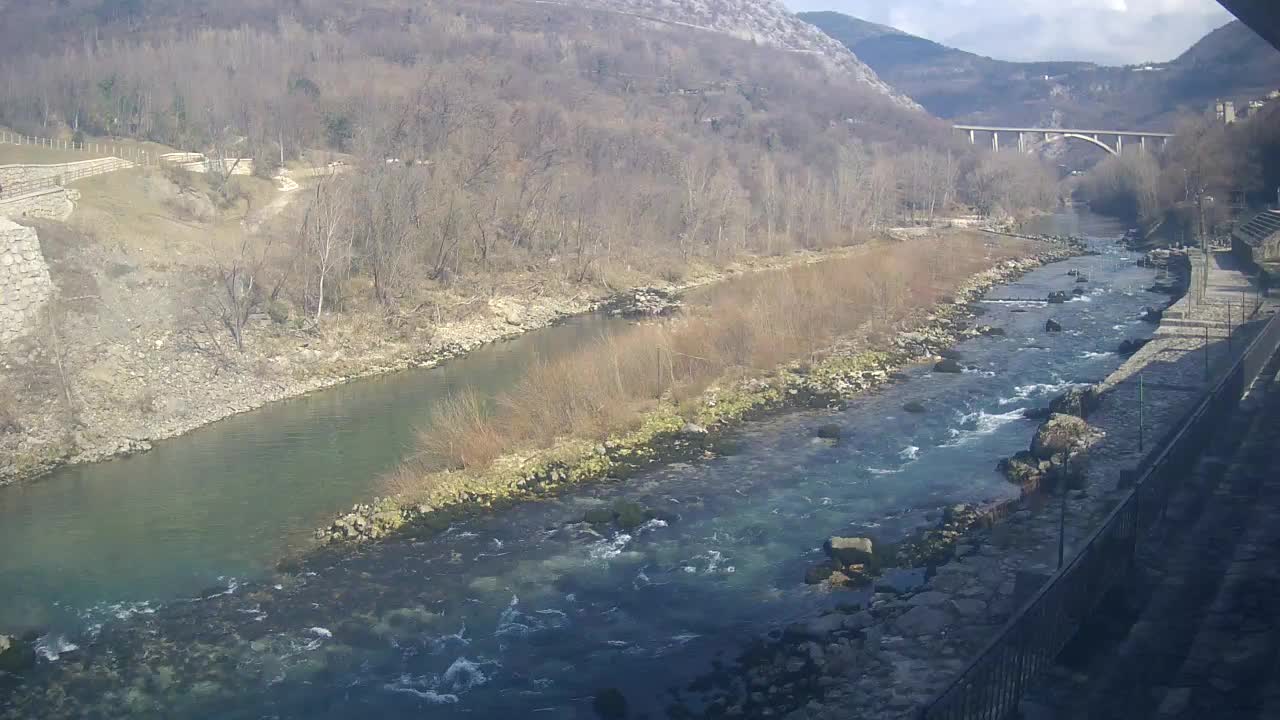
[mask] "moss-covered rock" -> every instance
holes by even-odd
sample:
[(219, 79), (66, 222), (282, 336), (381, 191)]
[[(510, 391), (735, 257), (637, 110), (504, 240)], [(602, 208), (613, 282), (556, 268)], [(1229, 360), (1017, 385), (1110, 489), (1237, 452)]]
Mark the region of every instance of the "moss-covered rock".
[(15, 637), (6, 635), (0, 635), (0, 671), (12, 674), (20, 674), (34, 667), (36, 660), (36, 654), (34, 648), (29, 644)]

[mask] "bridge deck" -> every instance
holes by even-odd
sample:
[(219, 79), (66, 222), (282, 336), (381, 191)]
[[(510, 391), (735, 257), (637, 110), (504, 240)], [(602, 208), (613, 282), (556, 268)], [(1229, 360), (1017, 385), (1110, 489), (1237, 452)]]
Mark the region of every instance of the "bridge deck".
[(1064, 128), (1043, 128), (1007, 127), (968, 125), (953, 125), (956, 130), (969, 130), (987, 132), (1006, 132), (1064, 134), (1097, 135), (1133, 137), (1151, 137), (1170, 138), (1175, 136), (1171, 133), (1147, 131), (1099, 130)]

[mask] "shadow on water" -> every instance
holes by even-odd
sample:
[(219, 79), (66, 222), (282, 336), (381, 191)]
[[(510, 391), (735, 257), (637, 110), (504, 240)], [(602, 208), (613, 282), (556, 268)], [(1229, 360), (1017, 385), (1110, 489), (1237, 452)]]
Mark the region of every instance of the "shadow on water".
[[(617, 484), (599, 484), (458, 523), (435, 536), (313, 553), (302, 565), (197, 601), (172, 602), (71, 637), (81, 648), (57, 663), (43, 663), (15, 697), (17, 707), (33, 707), (55, 693), (78, 710), (97, 702), (104, 686), (140, 693), (138, 701), (174, 715), (236, 717), (349, 717), (353, 715), (507, 717), (543, 712), (556, 717), (592, 717), (591, 696), (600, 687), (619, 687), (639, 716), (660, 716), (668, 689), (709, 670), (717, 656), (730, 657), (763, 631), (814, 613), (839, 599), (809, 591), (800, 581), (827, 534), (864, 534), (891, 541), (934, 519), (939, 508), (957, 502), (988, 502), (1017, 494), (994, 469), (996, 459), (1025, 448), (1035, 425), (1021, 416), (1073, 383), (1099, 380), (1122, 362), (1114, 351), (1122, 340), (1151, 334), (1137, 316), (1159, 299), (1143, 290), (1153, 276), (1109, 240), (1097, 240), (1099, 254), (1046, 267), (993, 292), (981, 322), (1005, 329), (1005, 336), (977, 337), (956, 347), (972, 371), (941, 377), (917, 367), (907, 380), (857, 399), (841, 412), (796, 412), (747, 425), (738, 438), (739, 453), (705, 462), (664, 467)], [(628, 528), (583, 523), (586, 512), (622, 502), (652, 511), (659, 518)], [(1068, 268), (1088, 273), (1087, 293), (1067, 303), (999, 302), (999, 298), (1041, 297), (1077, 286)], [(835, 444), (814, 439), (816, 425), (840, 424), (845, 439)], [(1089, 233), (1114, 239), (1124, 228), (1076, 218)], [(180, 668), (182, 680), (164, 688), (153, 679)], [(1044, 332), (1049, 317), (1063, 324), (1063, 333)], [(905, 413), (904, 403), (923, 403), (926, 413)]]

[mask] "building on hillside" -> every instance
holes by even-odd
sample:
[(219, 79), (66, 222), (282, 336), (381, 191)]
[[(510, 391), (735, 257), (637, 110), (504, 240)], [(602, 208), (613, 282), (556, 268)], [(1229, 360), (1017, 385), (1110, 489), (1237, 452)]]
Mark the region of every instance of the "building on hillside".
[(1245, 223), (1238, 225), (1232, 235), (1232, 248), (1235, 255), (1250, 266), (1266, 271), (1270, 275), (1276, 275), (1280, 268), (1280, 209), (1268, 209), (1259, 213)]
[(1218, 100), (1215, 104), (1215, 116), (1218, 121), (1225, 124), (1233, 124), (1237, 119), (1234, 101), (1228, 100)]

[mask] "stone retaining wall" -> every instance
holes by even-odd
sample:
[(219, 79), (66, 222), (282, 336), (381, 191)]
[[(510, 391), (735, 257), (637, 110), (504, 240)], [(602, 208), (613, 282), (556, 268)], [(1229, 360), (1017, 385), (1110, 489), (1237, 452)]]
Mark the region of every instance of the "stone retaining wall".
[(0, 165), (0, 186), (15, 185), (62, 177), (76, 179), (134, 166), (131, 162), (118, 158), (102, 158), (98, 159), (56, 164), (28, 164)]
[(41, 251), (36, 231), (0, 217), (0, 343), (6, 343), (31, 331), (38, 314), (52, 294), (53, 288), (48, 269)]
[(73, 201), (79, 197), (78, 191), (69, 190), (60, 186), (57, 186), (18, 196), (0, 199), (0, 217), (17, 218), (24, 217), (46, 219), (61, 221), (66, 220), (74, 209)]

